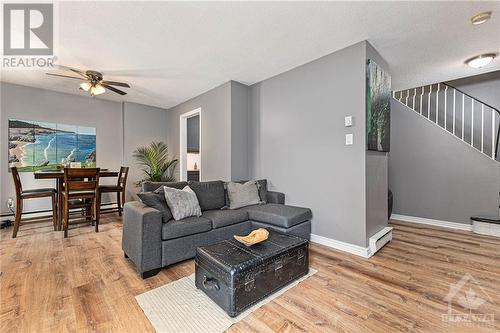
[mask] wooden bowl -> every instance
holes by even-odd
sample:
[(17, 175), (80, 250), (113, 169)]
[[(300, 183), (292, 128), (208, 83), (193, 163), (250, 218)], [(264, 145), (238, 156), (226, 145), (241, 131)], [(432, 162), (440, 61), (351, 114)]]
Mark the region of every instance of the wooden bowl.
[(247, 246), (251, 246), (259, 243), (264, 241), (268, 239), (269, 233), (266, 229), (262, 228), (261, 228), (254, 230), (249, 234), (246, 236), (239, 236), (235, 235), (234, 238), (241, 243)]

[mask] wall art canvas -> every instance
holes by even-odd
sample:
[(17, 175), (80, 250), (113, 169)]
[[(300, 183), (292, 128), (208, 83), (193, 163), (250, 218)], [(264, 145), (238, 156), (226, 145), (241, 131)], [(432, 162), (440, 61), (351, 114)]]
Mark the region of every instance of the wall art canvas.
[(45, 169), (54, 169), (60, 165), (68, 165), (72, 162), (80, 162), (83, 167), (95, 167), (96, 163), (96, 128), (72, 125), (60, 124), (36, 121), (13, 119), (9, 119), (9, 167), (17, 166), (20, 171), (33, 171)]
[(386, 152), (390, 152), (390, 109), (391, 87), (391, 76), (386, 72), (372, 60), (368, 60), (366, 68), (366, 93), (367, 149), (377, 151)]

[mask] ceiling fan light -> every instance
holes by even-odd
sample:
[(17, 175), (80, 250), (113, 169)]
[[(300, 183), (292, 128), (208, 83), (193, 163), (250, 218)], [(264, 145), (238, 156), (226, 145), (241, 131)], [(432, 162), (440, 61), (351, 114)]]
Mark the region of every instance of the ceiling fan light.
[(91, 83), (87, 82), (84, 82), (80, 84), (80, 88), (84, 90), (84, 91), (88, 91), (90, 90), (92, 86)]
[(98, 84), (91, 88), (91, 95), (98, 95), (102, 94), (106, 92), (106, 90), (102, 85)]
[(485, 66), (489, 64), (497, 55), (498, 54), (492, 53), (487, 53), (489, 54), (484, 54), (476, 56), (466, 60), (465, 63), (469, 66), (473, 68), (480, 68)]

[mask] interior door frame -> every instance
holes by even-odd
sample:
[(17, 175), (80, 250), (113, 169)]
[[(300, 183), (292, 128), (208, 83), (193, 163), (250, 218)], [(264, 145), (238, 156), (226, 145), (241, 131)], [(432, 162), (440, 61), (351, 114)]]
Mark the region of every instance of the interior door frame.
[(180, 115), (180, 148), (179, 152), (180, 172), (180, 181), (187, 181), (187, 119), (197, 116), (199, 116), (199, 153), (200, 157), (199, 176), (199, 180), (202, 181), (202, 165), (203, 167), (202, 158), (202, 108), (198, 108), (191, 111), (184, 113)]

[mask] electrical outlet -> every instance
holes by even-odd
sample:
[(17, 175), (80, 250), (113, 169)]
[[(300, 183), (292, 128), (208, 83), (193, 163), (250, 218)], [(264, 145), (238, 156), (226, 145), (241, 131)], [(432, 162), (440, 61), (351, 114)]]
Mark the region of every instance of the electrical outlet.
[(8, 198), (7, 202), (7, 206), (10, 210), (11, 209), (14, 207), (14, 199), (12, 198)]

